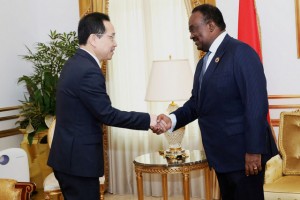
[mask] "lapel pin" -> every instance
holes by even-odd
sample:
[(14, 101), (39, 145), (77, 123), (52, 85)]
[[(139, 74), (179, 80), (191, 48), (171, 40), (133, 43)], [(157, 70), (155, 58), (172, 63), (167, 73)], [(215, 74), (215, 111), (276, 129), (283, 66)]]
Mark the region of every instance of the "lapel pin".
[(218, 56), (215, 60), (216, 64), (217, 63), (221, 60), (220, 59)]

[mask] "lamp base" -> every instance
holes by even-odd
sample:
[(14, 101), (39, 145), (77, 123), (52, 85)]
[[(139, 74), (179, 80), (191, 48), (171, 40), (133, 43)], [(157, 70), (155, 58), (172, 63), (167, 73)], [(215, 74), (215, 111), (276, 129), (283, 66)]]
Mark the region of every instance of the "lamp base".
[(185, 150), (180, 147), (178, 148), (170, 148), (165, 151), (165, 156), (167, 157), (176, 156), (174, 157), (178, 156), (182, 156), (185, 152)]
[[(188, 157), (185, 152), (185, 150), (181, 148), (181, 143), (184, 135), (185, 129), (186, 128), (182, 127), (177, 130), (172, 132), (165, 132), (164, 134), (168, 142), (169, 146), (169, 148), (163, 152), (164, 157), (167, 158), (168, 162), (170, 161), (173, 163), (178, 163), (178, 161), (183, 160), (187, 157)], [(179, 106), (172, 101), (171, 104), (169, 104), (167, 111), (168, 115), (169, 114), (177, 109), (178, 109)]]
[(170, 148), (164, 151), (159, 151), (159, 154), (163, 156), (165, 157), (163, 158), (166, 158), (169, 163), (179, 163), (185, 160), (185, 158), (189, 157), (185, 151), (185, 150), (180, 147), (181, 148)]

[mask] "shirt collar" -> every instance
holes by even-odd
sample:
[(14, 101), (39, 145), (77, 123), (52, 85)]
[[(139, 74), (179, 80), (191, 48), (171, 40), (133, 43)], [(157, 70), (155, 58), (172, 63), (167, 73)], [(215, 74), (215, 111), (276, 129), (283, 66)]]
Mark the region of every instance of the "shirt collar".
[(100, 68), (101, 68), (100, 62), (99, 61), (96, 56), (91, 53), (87, 50), (83, 48), (79, 48), (85, 51), (93, 57), (97, 63)]
[(213, 53), (213, 54), (216, 53), (217, 50), (220, 45), (224, 39), (227, 33), (225, 30), (224, 32), (219, 35), (214, 41), (211, 46), (210, 45), (209, 51)]

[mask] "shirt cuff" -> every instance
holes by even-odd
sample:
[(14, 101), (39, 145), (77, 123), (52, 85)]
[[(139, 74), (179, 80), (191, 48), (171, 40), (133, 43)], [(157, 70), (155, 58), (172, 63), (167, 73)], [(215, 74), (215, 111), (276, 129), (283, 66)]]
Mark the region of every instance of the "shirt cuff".
[(168, 131), (169, 132), (173, 132), (174, 129), (176, 125), (177, 121), (176, 115), (174, 114), (170, 114), (169, 117), (170, 118), (172, 122), (172, 126), (171, 127)]

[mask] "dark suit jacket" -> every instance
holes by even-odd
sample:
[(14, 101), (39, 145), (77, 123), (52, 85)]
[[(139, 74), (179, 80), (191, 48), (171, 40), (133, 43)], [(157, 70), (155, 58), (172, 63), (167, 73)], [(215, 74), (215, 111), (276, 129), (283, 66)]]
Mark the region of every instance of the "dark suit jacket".
[(89, 177), (99, 177), (103, 175), (103, 158), (102, 135), (102, 124), (119, 127), (126, 128), (144, 130), (148, 130), (150, 123), (150, 117), (148, 113), (129, 112), (121, 111), (112, 107), (110, 99), (106, 91), (105, 79), (97, 63), (94, 58), (82, 49), (78, 49), (75, 55), (67, 61), (61, 73), (57, 90), (56, 119), (56, 126), (53, 140), (48, 161), (48, 165), (58, 171), (78, 176)]
[(268, 107), (267, 86), (262, 64), (259, 57), (253, 49), (248, 45), (226, 35), (226, 36), (218, 48), (207, 69), (202, 82), (200, 97), (197, 96), (199, 85), (199, 77), (204, 59), (199, 60), (195, 73), (192, 94), (191, 98), (180, 108), (174, 112), (177, 119), (177, 123), (175, 129), (181, 127), (198, 118), (198, 120), (201, 131), (204, 148), (210, 165), (218, 172), (227, 172), (245, 169), (245, 153), (251, 153), (264, 154), (263, 161), (264, 162), (276, 153), (276, 146), (272, 137), (267, 119)]

